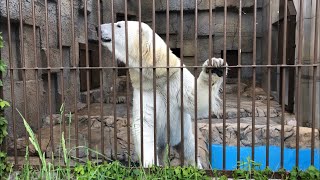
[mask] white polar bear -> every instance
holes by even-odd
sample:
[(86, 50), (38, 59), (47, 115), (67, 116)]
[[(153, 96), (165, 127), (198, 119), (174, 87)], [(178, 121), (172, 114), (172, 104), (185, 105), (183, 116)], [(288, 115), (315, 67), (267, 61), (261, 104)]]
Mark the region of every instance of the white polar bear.
[[(191, 120), (195, 113), (194, 86), (194, 76), (186, 69), (183, 70), (183, 87), (181, 88), (180, 75), (181, 73), (181, 68), (170, 68), (169, 72), (170, 102), (170, 146), (174, 146), (180, 143), (181, 139), (181, 120), (180, 116), (181, 112), (181, 89), (183, 92), (184, 144), (184, 157), (187, 164), (195, 165), (195, 144)], [(143, 164), (145, 167), (154, 164), (154, 125), (153, 72), (153, 31), (146, 23), (141, 23), (141, 46), (142, 66), (147, 68), (143, 68), (142, 73), (143, 93), (143, 100), (142, 105), (143, 109)], [(140, 60), (139, 49), (139, 22), (133, 21), (128, 21), (128, 61), (129, 67), (137, 67), (129, 69), (133, 90), (132, 132), (136, 151), (139, 157), (141, 157), (140, 99), (139, 58)], [(223, 59), (217, 58), (212, 58), (211, 63), (213, 67), (209, 68), (209, 60), (205, 61), (201, 72), (197, 80), (198, 93), (197, 106), (198, 115), (208, 114), (209, 96), (209, 86), (212, 86), (212, 111), (216, 114), (219, 112), (221, 101), (219, 97), (219, 92), (223, 79), (223, 70), (215, 67), (220, 67), (224, 63)], [(166, 145), (167, 135), (166, 131), (167, 125), (167, 68), (156, 68), (156, 122), (157, 132), (156, 136), (157, 158), (161, 155), (163, 156)], [(107, 47), (110, 51), (114, 51), (116, 58), (126, 63), (126, 44), (125, 21), (120, 22), (114, 23), (113, 27), (111, 23), (101, 25), (101, 29), (102, 45)], [(167, 45), (156, 33), (155, 43), (156, 47), (155, 54), (156, 67), (163, 67), (167, 66)], [(173, 54), (170, 49), (169, 60), (169, 67), (180, 67), (180, 59)], [(213, 74), (211, 84), (209, 84), (209, 74)], [(114, 30), (114, 38), (112, 35), (112, 27)], [(114, 43), (114, 50), (112, 45), (112, 40)], [(162, 161), (163, 157), (158, 158)], [(198, 159), (199, 167), (201, 165)], [(212, 73), (209, 73), (210, 69)]]

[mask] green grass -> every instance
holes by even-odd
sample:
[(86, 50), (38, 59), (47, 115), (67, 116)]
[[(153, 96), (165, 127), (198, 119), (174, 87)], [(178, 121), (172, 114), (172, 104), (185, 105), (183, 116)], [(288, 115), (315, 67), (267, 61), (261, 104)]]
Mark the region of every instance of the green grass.
[[(142, 167), (126, 167), (117, 161), (112, 162), (96, 163), (99, 161), (90, 161), (88, 156), (86, 163), (77, 163), (71, 167), (71, 160), (78, 160), (74, 157), (71, 157), (71, 151), (81, 147), (75, 147), (68, 149), (70, 141), (66, 141), (64, 131), (61, 135), (61, 141), (62, 153), (58, 160), (59, 164), (53, 164), (55, 158), (50, 162), (46, 160), (45, 153), (41, 151), (39, 144), (34, 133), (27, 122), (23, 117), (19, 111), (18, 111), (23, 120), (26, 129), (29, 135), (29, 140), (35, 148), (40, 158), (41, 165), (37, 168), (29, 164), (29, 160), (28, 147), (26, 150), (25, 160), (26, 162), (19, 172), (8, 176), (12, 179), (44, 179), (48, 180), (65, 179), (74, 179), (85, 180), (89, 179), (93, 180), (108, 179), (113, 179), (118, 180), (122, 179), (131, 180), (139, 179), (148, 180), (153, 180), (162, 179), (160, 180), (173, 179), (198, 180), (215, 179), (226, 180), (227, 176), (220, 171), (212, 170), (214, 177), (208, 176), (205, 171), (192, 166), (186, 167), (172, 167), (167, 165), (163, 167), (152, 166), (152, 167), (146, 169)], [(235, 179), (259, 179), (264, 180), (273, 177), (273, 172), (268, 168), (260, 170), (261, 165), (248, 158), (246, 162), (239, 162), (240, 169), (235, 170), (231, 176)], [(311, 165), (308, 170), (302, 171), (297, 168), (295, 168), (289, 173), (284, 170), (279, 170), (279, 173), (283, 175), (282, 179), (320, 179), (320, 171)], [(96, 157), (105, 157), (97, 151), (87, 148), (87, 151), (96, 155)], [(71, 114), (67, 122), (70, 126), (71, 120)], [(70, 127), (69, 129), (69, 138), (70, 140)], [(63, 114), (63, 107), (60, 113)]]
[[(77, 179), (81, 180), (94, 179), (143, 179), (149, 180), (158, 179), (200, 179), (212, 179), (208, 176), (207, 176), (204, 170), (197, 169), (196, 167), (172, 167), (168, 166), (162, 167), (153, 166), (147, 169), (140, 167), (126, 167), (117, 161), (109, 163), (105, 162), (101, 164), (89, 160), (87, 156), (87, 163), (78, 163), (74, 166), (70, 165), (71, 160), (77, 158), (71, 157), (71, 151), (79, 147), (75, 147), (69, 150), (67, 148), (67, 143), (71, 144), (65, 140), (64, 132), (62, 132), (61, 137), (62, 156), (60, 155), (58, 160), (59, 164), (53, 164), (54, 160), (53, 158), (51, 162), (46, 161), (46, 157), (45, 153), (41, 151), (39, 144), (33, 131), (21, 113), (18, 111), (22, 119), (29, 136), (29, 140), (34, 147), (40, 159), (41, 164), (38, 168), (32, 167), (29, 163), (28, 147), (26, 150), (25, 160), (26, 162), (21, 170), (15, 175), (14, 179), (45, 179), (49, 180), (54, 179)], [(97, 157), (104, 157), (102, 154), (92, 149), (86, 148), (87, 152), (95, 153)], [(70, 128), (71, 120), (71, 114), (67, 122)], [(64, 111), (62, 106), (60, 110), (62, 116)]]

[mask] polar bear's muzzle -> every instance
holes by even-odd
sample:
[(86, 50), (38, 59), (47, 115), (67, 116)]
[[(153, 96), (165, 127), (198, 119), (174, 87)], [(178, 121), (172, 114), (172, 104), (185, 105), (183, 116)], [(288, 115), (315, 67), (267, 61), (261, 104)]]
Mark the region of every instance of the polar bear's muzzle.
[(101, 40), (101, 41), (106, 43), (111, 42), (111, 38), (106, 37), (102, 37)]
[(103, 24), (99, 27), (101, 27), (101, 41), (105, 43), (107, 43), (111, 42), (112, 38), (111, 40), (111, 31), (112, 33), (111, 24), (109, 23), (107, 24)]

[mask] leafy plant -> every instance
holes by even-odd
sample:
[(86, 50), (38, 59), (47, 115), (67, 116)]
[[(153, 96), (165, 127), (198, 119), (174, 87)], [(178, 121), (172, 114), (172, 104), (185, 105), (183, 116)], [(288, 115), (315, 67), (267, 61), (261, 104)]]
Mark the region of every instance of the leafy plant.
[(46, 161), (45, 157), (45, 153), (42, 153), (41, 149), (34, 133), (29, 125), (25, 119), (20, 112), (20, 111), (17, 110), (21, 117), (22, 117), (24, 125), (29, 135), (29, 140), (32, 144), (37, 152), (40, 158), (42, 166), (41, 165), (42, 169), (40, 176), (40, 178), (42, 177), (46, 177), (44, 178), (49, 179), (49, 168)]
[(273, 174), (272, 170), (268, 167), (264, 168), (266, 169), (261, 170), (261, 164), (254, 161), (249, 158), (248, 156), (247, 161), (243, 162), (238, 162), (238, 166), (241, 168), (236, 169), (233, 173), (233, 177), (236, 179), (269, 179), (272, 175)]
[(3, 141), (6, 136), (8, 135), (7, 128), (8, 123), (6, 119), (2, 116), (0, 116), (0, 143), (1, 145)]
[(0, 48), (3, 48), (4, 46), (3, 41), (4, 43), (1, 31), (0, 33)]
[(320, 179), (320, 171), (313, 166), (311, 166), (305, 171), (299, 170), (299, 168), (295, 167), (294, 167), (290, 173), (289, 178), (290, 180), (301, 179)]
[[(10, 106), (10, 104), (6, 101), (0, 98), (0, 140), (0, 146), (3, 142), (3, 141), (8, 134), (7, 130), (8, 124), (8, 123), (3, 114), (3, 112), (5, 108)], [(0, 151), (0, 177), (5, 177), (12, 169), (12, 165), (8, 163), (7, 158), (7, 156), (5, 152)], [(4, 61), (0, 59), (0, 73), (5, 73), (6, 71), (7, 66)], [(3, 39), (0, 31), (0, 49), (4, 47)], [(0, 87), (2, 87), (3, 86), (2, 79), (0, 79)]]
[(99, 165), (88, 160), (85, 165), (81, 164), (77, 164), (74, 170), (76, 178), (80, 180), (83, 179), (130, 179), (144, 179), (148, 180), (155, 179), (184, 179), (188, 180), (199, 179), (212, 179), (206, 175), (204, 171), (191, 166), (187, 167), (171, 167), (167, 166), (163, 167), (154, 166), (150, 167), (147, 171), (140, 167), (132, 168), (128, 168), (122, 165), (117, 161), (110, 163), (104, 163)]
[(6, 177), (8, 174), (9, 173), (12, 171), (12, 164), (8, 163), (7, 158), (7, 156), (5, 152), (0, 151), (0, 177)]

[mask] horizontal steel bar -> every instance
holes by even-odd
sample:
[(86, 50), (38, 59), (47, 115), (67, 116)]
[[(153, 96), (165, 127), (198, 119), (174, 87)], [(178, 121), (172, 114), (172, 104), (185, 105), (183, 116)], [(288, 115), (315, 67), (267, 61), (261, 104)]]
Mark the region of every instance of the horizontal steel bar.
[[(149, 67), (138, 66), (134, 67), (44, 67), (30, 68), (26, 67), (16, 68), (17, 67), (9, 68), (7, 69), (11, 70), (61, 70), (65, 69), (72, 70), (79, 70), (98, 69), (96, 70), (105, 69), (146, 69), (165, 68), (173, 69), (182, 68), (201, 68), (204, 66), (177, 66), (173, 67), (169, 66)], [(270, 68), (285, 67), (289, 68), (302, 67), (316, 67), (320, 66), (320, 63), (315, 63), (317, 64), (310, 64), (290, 65), (285, 65), (281, 64), (275, 65), (245, 65), (231, 66), (227, 66), (227, 68)], [(222, 66), (218, 68), (226, 68), (226, 66)], [(206, 67), (209, 68), (217, 68), (215, 67)]]

